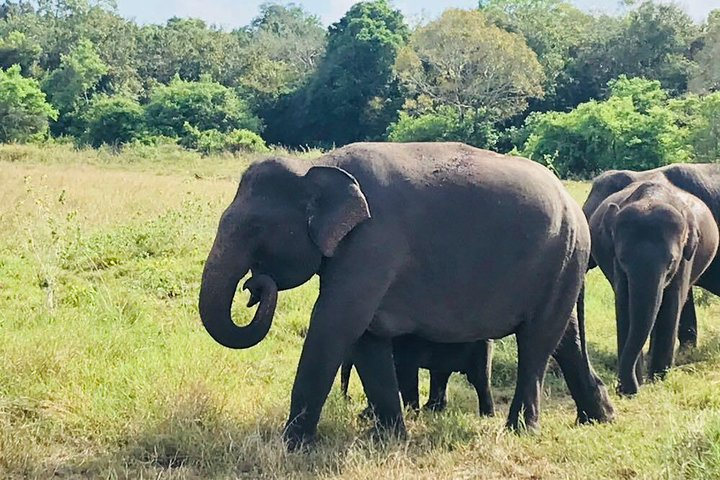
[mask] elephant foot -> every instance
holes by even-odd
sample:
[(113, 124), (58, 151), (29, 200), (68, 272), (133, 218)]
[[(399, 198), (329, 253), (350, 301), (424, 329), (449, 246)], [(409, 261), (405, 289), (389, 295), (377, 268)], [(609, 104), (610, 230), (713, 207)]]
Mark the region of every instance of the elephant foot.
[(445, 410), (447, 405), (446, 401), (429, 401), (423, 406), (423, 410), (428, 411), (437, 412), (441, 412)]
[(407, 432), (402, 417), (394, 421), (386, 422), (377, 421), (373, 427), (368, 432), (369, 437), (375, 442), (380, 443), (385, 443), (392, 440), (405, 441), (407, 438)]
[(307, 451), (315, 441), (315, 435), (299, 431), (288, 426), (283, 433), (283, 439), (286, 449), (291, 452)]
[(539, 422), (537, 420), (533, 421), (523, 421), (519, 418), (514, 421), (508, 420), (506, 423), (506, 428), (514, 433), (519, 435), (523, 434), (527, 434), (534, 435), (539, 434), (541, 430)]
[(375, 419), (375, 413), (372, 407), (371, 406), (367, 406), (366, 408), (361, 411), (358, 415), (359, 420), (367, 421)]
[(578, 405), (577, 424), (608, 423), (613, 421), (615, 417), (614, 408), (610, 400), (607, 389), (602, 381), (596, 377), (596, 382), (592, 389), (586, 395), (587, 400)]
[(639, 388), (637, 384), (624, 385), (622, 382), (618, 386), (616, 391), (618, 395), (627, 398), (633, 398), (637, 395)]
[(481, 408), (479, 411), (479, 415), (482, 417), (493, 417), (495, 416), (495, 412), (493, 407), (489, 408)]

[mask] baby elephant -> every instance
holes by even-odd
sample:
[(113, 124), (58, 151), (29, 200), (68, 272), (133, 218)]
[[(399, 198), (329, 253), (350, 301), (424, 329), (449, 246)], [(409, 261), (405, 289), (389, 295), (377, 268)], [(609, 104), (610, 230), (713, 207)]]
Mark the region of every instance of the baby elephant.
[(680, 314), (693, 285), (714, 258), (718, 245), (718, 228), (712, 214), (706, 205), (696, 197), (675, 187), (668, 182), (659, 180), (633, 183), (604, 200), (590, 218), (592, 241), (592, 256), (612, 285), (615, 295), (619, 366), (619, 394), (634, 395), (638, 391), (639, 360), (643, 346), (650, 335), (650, 361), (648, 373), (650, 378), (662, 378), (673, 362)]
[[(447, 405), (446, 393), (448, 380), (452, 372), (464, 373), (475, 388), (478, 398), (480, 416), (494, 416), (494, 405), (490, 387), (492, 351), (492, 340), (483, 340), (475, 342), (450, 344), (446, 343), (434, 343), (412, 335), (405, 335), (393, 339), (393, 355), (398, 383), (404, 406), (419, 410), (418, 375), (419, 368), (430, 369), (430, 388), (429, 399), (423, 408), (435, 411), (442, 411)], [(341, 387), (343, 394), (347, 397), (348, 384), (352, 363), (347, 361), (342, 365), (341, 378)]]

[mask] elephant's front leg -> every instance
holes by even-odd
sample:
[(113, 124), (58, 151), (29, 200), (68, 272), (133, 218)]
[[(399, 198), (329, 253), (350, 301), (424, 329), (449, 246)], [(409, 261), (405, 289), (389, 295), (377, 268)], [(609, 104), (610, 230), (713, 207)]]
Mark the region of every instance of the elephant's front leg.
[[(389, 285), (392, 270), (360, 270), (346, 263), (338, 262), (327, 266), (321, 278), (320, 295), (315, 305), (302, 351), (292, 392), (290, 414), (283, 436), (291, 449), (313, 440), (321, 411), (341, 363), (346, 359), (353, 346), (368, 328), (374, 316), (379, 304)], [(357, 356), (357, 348), (353, 358), (359, 373), (362, 354)], [(394, 378), (391, 353), (389, 370)], [(351, 283), (343, 280), (349, 276), (353, 278)], [(387, 265), (392, 267), (392, 261), (388, 260)], [(352, 276), (347, 272), (356, 272)], [(397, 384), (394, 388), (397, 394)]]
[(367, 397), (370, 406), (378, 423), (378, 427), (383, 430), (397, 433), (401, 436), (405, 436), (405, 429), (400, 402), (391, 340), (378, 337), (366, 331), (356, 344), (353, 359)]

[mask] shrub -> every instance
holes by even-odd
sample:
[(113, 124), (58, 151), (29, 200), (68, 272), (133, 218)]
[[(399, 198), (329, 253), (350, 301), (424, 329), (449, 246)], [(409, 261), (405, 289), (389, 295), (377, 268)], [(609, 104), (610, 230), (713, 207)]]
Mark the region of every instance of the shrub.
[(103, 144), (118, 145), (127, 143), (141, 137), (144, 129), (144, 111), (140, 104), (134, 100), (126, 97), (118, 96), (112, 97), (100, 96), (93, 99), (84, 115), (85, 123), (85, 142), (97, 147)]
[(16, 65), (4, 71), (0, 68), (0, 142), (23, 142), (35, 140), (45, 137), (48, 131), (49, 121), (57, 119), (58, 113), (46, 100), (45, 96), (36, 80), (22, 77), (20, 66)]
[(588, 176), (600, 171), (614, 168), (641, 170), (653, 168), (671, 163), (689, 161), (692, 157), (692, 149), (685, 143), (686, 131), (679, 121), (679, 117), (668, 104), (666, 95), (658, 82), (641, 79), (622, 78), (610, 83), (612, 94), (605, 102), (592, 101), (582, 104), (569, 113), (555, 112), (530, 114), (524, 126), (525, 143), (520, 151), (523, 155), (541, 162), (551, 163), (561, 176), (575, 175)]
[(188, 134), (184, 126), (187, 122), (202, 131), (215, 130), (224, 133), (237, 129), (246, 129), (256, 132), (260, 132), (261, 124), (259, 118), (252, 114), (246, 103), (240, 99), (233, 90), (204, 77), (198, 82), (183, 81), (176, 77), (169, 85), (158, 86), (151, 94), (146, 110), (146, 122), (152, 133), (181, 138)]
[(459, 141), (483, 148), (493, 148), (498, 138), (498, 133), (492, 124), (480, 113), (461, 115), (459, 111), (451, 107), (442, 107), (436, 110), (425, 113), (418, 116), (412, 116), (406, 112), (401, 112), (398, 121), (390, 125), (388, 129), (388, 140), (398, 142), (429, 141)]
[(183, 145), (189, 148), (195, 149), (206, 155), (210, 154), (227, 152), (234, 153), (246, 152), (247, 153), (257, 153), (269, 151), (263, 139), (257, 134), (245, 129), (236, 129), (226, 133), (221, 132), (217, 129), (201, 130), (187, 123), (185, 125), (186, 134), (183, 140)]

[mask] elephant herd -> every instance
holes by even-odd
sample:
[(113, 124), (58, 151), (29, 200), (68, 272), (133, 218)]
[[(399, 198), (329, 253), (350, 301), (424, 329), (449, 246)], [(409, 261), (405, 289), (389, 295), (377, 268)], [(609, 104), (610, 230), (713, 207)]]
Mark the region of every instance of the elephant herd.
[[(599, 266), (615, 290), (617, 323), (619, 394), (637, 393), (642, 347), (650, 337), (649, 375), (660, 378), (672, 364), (676, 340), (694, 347), (698, 333), (690, 286), (695, 284), (720, 294), (720, 262), (715, 262), (720, 214), (720, 169), (712, 165), (675, 165), (645, 172), (610, 171), (597, 178), (582, 210), (551, 171), (534, 162), (454, 143), (356, 143), (330, 152), (314, 161), (274, 158), (255, 163), (244, 173), (234, 199), (222, 215), (214, 242), (204, 268), (199, 299), (200, 320), (216, 342), (231, 348), (249, 348), (262, 341), (271, 327), (279, 291), (294, 288), (319, 275), (320, 293), (313, 308), (292, 391), (290, 413), (283, 435), (290, 449), (313, 440), (323, 405), (342, 363), (341, 383), (345, 392), (351, 363), (356, 368), (378, 428), (400, 435), (406, 434), (399, 396), (407, 406), (418, 408), (418, 368), (431, 369), (430, 409), (442, 409), (446, 402), (446, 385), (452, 371), (464, 372), (477, 390), (481, 415), (494, 414), (490, 388), (491, 340), (515, 334), (518, 350), (517, 381), (507, 420), (509, 429), (537, 429), (544, 373), (551, 355), (557, 361), (574, 401), (579, 423), (612, 421), (615, 414), (604, 384), (592, 369), (586, 346), (584, 308), (584, 276), (589, 267)], [(229, 313), (239, 282), (250, 271), (251, 276), (244, 286), (252, 294), (248, 306), (259, 304), (251, 323), (238, 327)]]

